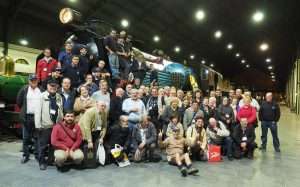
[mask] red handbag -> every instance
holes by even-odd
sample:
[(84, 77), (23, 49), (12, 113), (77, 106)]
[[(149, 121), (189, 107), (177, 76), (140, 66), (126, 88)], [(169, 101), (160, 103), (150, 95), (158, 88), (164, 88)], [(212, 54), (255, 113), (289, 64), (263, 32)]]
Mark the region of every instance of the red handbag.
[(221, 147), (216, 145), (208, 145), (208, 153), (207, 151), (208, 157), (208, 162), (220, 162), (221, 160)]

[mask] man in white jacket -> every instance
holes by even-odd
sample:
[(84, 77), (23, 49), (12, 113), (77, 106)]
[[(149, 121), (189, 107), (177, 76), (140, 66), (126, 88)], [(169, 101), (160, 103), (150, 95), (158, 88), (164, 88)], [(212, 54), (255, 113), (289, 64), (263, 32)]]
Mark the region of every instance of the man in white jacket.
[(47, 163), (45, 158), (47, 149), (50, 144), (51, 134), (53, 125), (57, 123), (63, 119), (63, 107), (61, 95), (57, 93), (57, 89), (58, 83), (54, 80), (49, 80), (47, 84), (47, 90), (41, 94), (41, 99), (38, 106), (34, 116), (35, 120), (35, 127), (38, 131), (39, 149), (38, 148), (39, 156), (39, 162), (40, 170), (46, 170), (47, 166)]
[(232, 152), (232, 144), (233, 142), (231, 136), (230, 138), (230, 133), (227, 129), (225, 125), (220, 121), (216, 121), (216, 119), (214, 118), (210, 118), (209, 121), (209, 125), (207, 128), (207, 133), (206, 131), (208, 144), (218, 145), (222, 147), (222, 150), (226, 150), (227, 156), (230, 161), (234, 160), (233, 159)]

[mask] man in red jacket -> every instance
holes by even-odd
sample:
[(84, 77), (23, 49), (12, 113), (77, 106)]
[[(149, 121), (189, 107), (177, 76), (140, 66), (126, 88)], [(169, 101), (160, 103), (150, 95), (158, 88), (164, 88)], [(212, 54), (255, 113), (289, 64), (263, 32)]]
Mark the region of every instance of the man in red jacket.
[(44, 58), (40, 59), (37, 63), (36, 74), (38, 79), (42, 86), (45, 86), (47, 83), (45, 81), (48, 77), (52, 77), (51, 76), (52, 71), (56, 68), (58, 63), (55, 59), (51, 57), (51, 51), (49, 48), (45, 48), (43, 52), (44, 56)]
[(242, 118), (246, 118), (248, 123), (248, 127), (252, 126), (256, 123), (257, 119), (256, 112), (256, 108), (251, 106), (251, 101), (250, 97), (246, 97), (248, 96), (244, 97), (244, 106), (241, 107), (237, 114), (237, 119), (240, 123)]
[(74, 161), (75, 164), (80, 164), (82, 161), (84, 157), (83, 153), (79, 148), (81, 144), (82, 140), (82, 136), (81, 131), (79, 125), (78, 125), (74, 123), (75, 116), (73, 111), (66, 111), (64, 116), (64, 120), (54, 126), (52, 131), (51, 138), (51, 143), (52, 145), (55, 149), (54, 153), (55, 159), (55, 161), (58, 167), (62, 167), (65, 161), (69, 159)]

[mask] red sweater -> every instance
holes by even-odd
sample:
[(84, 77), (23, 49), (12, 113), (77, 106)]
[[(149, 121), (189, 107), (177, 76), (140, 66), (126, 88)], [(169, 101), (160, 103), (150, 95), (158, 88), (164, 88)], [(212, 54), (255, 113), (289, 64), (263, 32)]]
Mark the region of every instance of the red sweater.
[(57, 67), (58, 62), (54, 59), (52, 58), (47, 62), (45, 58), (43, 58), (39, 60), (37, 64), (36, 74), (39, 81), (42, 81), (46, 79), (50, 76), (51, 76), (51, 72)]
[[(78, 149), (80, 147), (82, 140), (82, 136), (80, 127), (76, 124), (72, 126), (68, 126), (61, 122), (63, 126), (64, 124), (65, 130), (64, 130), (62, 126), (60, 124), (56, 124), (53, 128), (51, 136), (51, 144), (57, 149), (61, 149), (66, 151), (67, 149), (74, 150)], [(70, 137), (68, 134), (69, 134), (73, 135), (73, 138)], [(67, 134), (65, 131), (66, 130), (69, 133)]]
[(243, 118), (247, 118), (248, 124), (248, 126), (252, 126), (253, 124), (256, 120), (256, 111), (255, 107), (253, 107), (249, 105), (244, 105), (244, 106), (240, 108), (237, 114), (237, 120), (240, 121), (242, 117)]

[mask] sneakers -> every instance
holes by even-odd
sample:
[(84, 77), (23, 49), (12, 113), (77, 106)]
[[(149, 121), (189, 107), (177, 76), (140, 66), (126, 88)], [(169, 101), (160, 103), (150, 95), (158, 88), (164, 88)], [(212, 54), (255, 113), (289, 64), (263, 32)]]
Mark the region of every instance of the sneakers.
[(42, 163), (42, 164), (39, 165), (41, 171), (42, 170), (46, 170), (47, 169), (47, 165)]
[(25, 156), (23, 156), (21, 160), (21, 164), (25, 164), (26, 163), (30, 160), (29, 157)]
[(199, 170), (195, 168), (189, 168), (187, 171), (188, 174), (191, 175), (198, 173)]
[(187, 171), (186, 167), (182, 167), (180, 170), (181, 173), (183, 177), (186, 177), (187, 175)]

